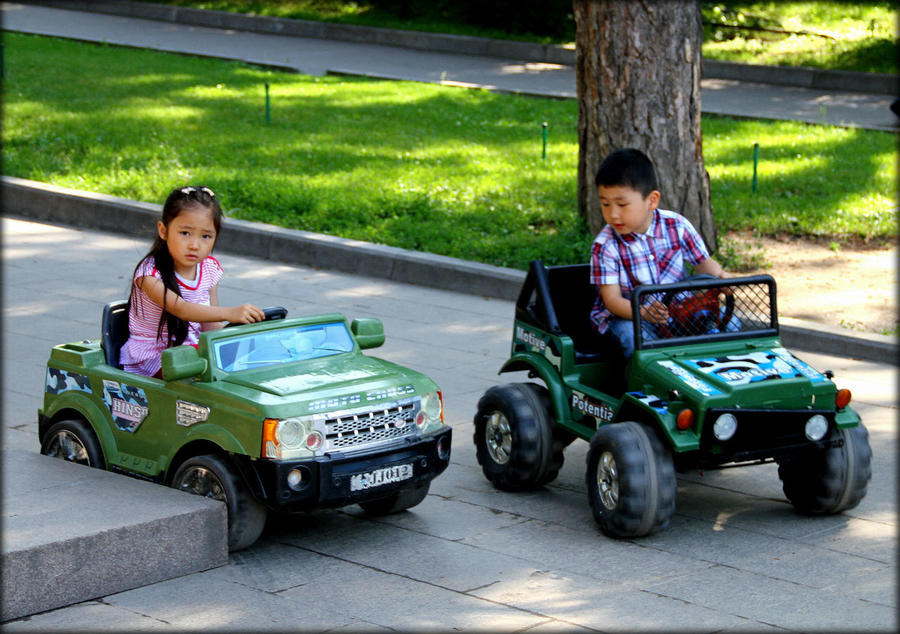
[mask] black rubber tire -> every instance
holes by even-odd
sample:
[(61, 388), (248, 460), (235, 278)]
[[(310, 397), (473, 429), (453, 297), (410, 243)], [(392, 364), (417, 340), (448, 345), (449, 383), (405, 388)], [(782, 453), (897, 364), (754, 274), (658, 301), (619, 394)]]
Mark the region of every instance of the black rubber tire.
[(860, 423), (857, 427), (837, 430), (836, 437), (843, 439), (843, 445), (822, 450), (815, 450), (793, 459), (784, 460), (779, 463), (778, 474), (782, 481), (784, 494), (798, 512), (809, 515), (834, 514), (857, 506), (867, 493), (867, 488), (871, 475), (871, 449), (869, 445), (867, 429)]
[(473, 437), (476, 448), (476, 456), (486, 478), (500, 489), (510, 491), (528, 490), (538, 488), (556, 477), (561, 461), (561, 451), (558, 465), (554, 455), (554, 445), (551, 421), (546, 407), (539, 395), (539, 391), (526, 384), (506, 384), (490, 387), (480, 399), (474, 421), (475, 430)]
[(564, 449), (578, 437), (573, 433), (562, 427), (553, 423), (554, 417), (548, 390), (545, 386), (534, 383), (524, 383), (523, 385), (532, 390), (535, 394), (543, 409), (546, 421), (552, 428), (552, 448), (549, 463), (544, 474), (537, 483), (538, 486), (550, 483), (555, 480), (564, 463)]
[(42, 454), (59, 458), (64, 460), (102, 469), (105, 469), (105, 461), (101, 446), (95, 434), (90, 426), (82, 420), (74, 419), (60, 420), (51, 426), (46, 433), (41, 448)]
[(360, 503), (359, 505), (368, 515), (381, 516), (392, 514), (414, 507), (423, 501), (429, 492), (430, 482), (415, 488), (402, 491), (388, 497)]
[(222, 501), (226, 504), (228, 523), (228, 549), (233, 552), (244, 549), (255, 543), (264, 529), (267, 512), (265, 507), (250, 494), (237, 471), (223, 457), (213, 454), (190, 457), (179, 466), (171, 482), (173, 488), (193, 494)]
[(602, 425), (592, 437), (587, 458), (586, 481), (589, 501), (595, 520), (606, 535), (615, 538), (629, 538), (645, 536), (666, 529), (674, 513), (677, 485), (672, 457), (653, 429), (634, 421)]

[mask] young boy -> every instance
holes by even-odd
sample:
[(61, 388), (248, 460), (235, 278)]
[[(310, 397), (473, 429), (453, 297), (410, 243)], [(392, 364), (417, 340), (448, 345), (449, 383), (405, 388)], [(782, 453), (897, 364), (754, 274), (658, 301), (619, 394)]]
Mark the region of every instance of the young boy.
[[(639, 149), (624, 149), (613, 152), (605, 158), (598, 170), (595, 180), (606, 225), (598, 234), (592, 246), (591, 261), (591, 281), (597, 287), (598, 295), (591, 313), (592, 324), (599, 334), (609, 332), (619, 340), (626, 359), (630, 359), (634, 349), (634, 334), (632, 322), (631, 292), (637, 285), (673, 283), (684, 278), (684, 261), (691, 263), (696, 272), (722, 277), (724, 272), (721, 266), (710, 257), (701, 237), (687, 219), (675, 212), (657, 209), (660, 197), (655, 169), (649, 158)], [(668, 319), (668, 309), (658, 300), (641, 306), (641, 319), (656, 325), (665, 323)], [(644, 337), (652, 337), (655, 333), (646, 333)]]

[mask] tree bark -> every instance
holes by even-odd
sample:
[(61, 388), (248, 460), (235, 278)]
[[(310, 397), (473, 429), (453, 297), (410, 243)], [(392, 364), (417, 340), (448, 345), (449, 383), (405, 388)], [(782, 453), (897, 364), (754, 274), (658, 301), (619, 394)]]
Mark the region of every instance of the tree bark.
[(599, 165), (610, 151), (632, 146), (643, 151), (653, 160), (658, 174), (661, 196), (660, 207), (682, 213), (697, 228), (712, 251), (716, 249), (716, 233), (710, 205), (709, 181), (702, 154), (700, 91), (702, 28), (700, 1), (671, 0), (572, 0), (576, 29), (576, 75), (579, 106), (578, 132), (579, 138), (578, 193), (579, 212), (585, 218), (592, 233), (596, 234), (604, 225), (594, 180)]

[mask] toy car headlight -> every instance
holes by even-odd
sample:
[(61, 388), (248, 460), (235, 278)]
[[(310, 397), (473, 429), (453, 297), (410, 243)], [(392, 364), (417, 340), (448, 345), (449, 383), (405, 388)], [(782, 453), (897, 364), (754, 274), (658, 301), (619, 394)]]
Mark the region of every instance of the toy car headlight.
[(443, 419), (442, 396), (440, 392), (430, 392), (423, 395), (420, 402), (420, 408), (415, 420), (416, 424), (422, 432), (430, 431), (434, 428), (443, 425)]
[(275, 438), (279, 445), (284, 449), (295, 449), (303, 445), (305, 437), (305, 426), (297, 419), (287, 419), (281, 421), (276, 425), (275, 432)]
[(713, 433), (716, 439), (723, 442), (732, 438), (736, 432), (737, 428), (737, 418), (732, 414), (726, 413), (717, 417), (713, 425)]
[(315, 428), (315, 417), (309, 416), (284, 419), (265, 419), (263, 426), (262, 457), (280, 460), (311, 457), (315, 451), (323, 445), (324, 439), (321, 432)]
[(827, 434), (829, 425), (827, 420), (822, 414), (815, 414), (805, 423), (805, 434), (808, 439), (815, 442), (821, 440)]

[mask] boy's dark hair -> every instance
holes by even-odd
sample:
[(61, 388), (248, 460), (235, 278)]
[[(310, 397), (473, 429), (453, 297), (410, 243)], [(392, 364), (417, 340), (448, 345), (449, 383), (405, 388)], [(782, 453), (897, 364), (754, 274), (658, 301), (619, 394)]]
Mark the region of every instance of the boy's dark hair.
[(626, 148), (611, 152), (602, 162), (595, 177), (595, 186), (627, 186), (641, 193), (644, 198), (655, 190), (659, 189), (656, 172), (653, 164), (647, 155), (638, 149)]

